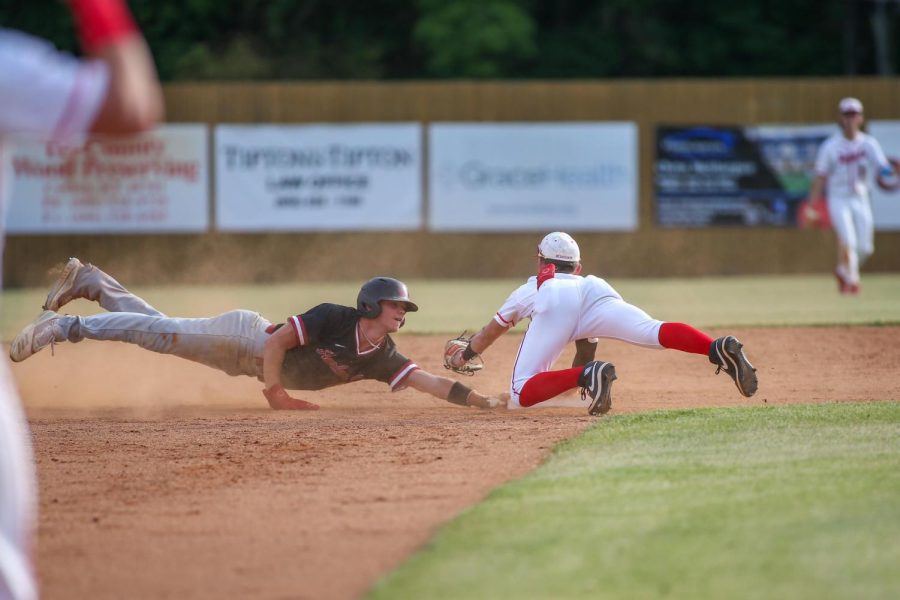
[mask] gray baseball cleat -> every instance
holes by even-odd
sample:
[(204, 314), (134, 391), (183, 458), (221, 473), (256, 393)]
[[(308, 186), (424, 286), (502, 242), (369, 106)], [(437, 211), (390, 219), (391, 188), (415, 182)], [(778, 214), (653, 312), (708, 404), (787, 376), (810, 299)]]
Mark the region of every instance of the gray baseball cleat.
[(80, 269), (84, 266), (78, 258), (72, 257), (63, 268), (61, 272), (54, 283), (51, 287), (43, 306), (44, 310), (58, 311), (63, 306), (73, 299), (72, 297), (66, 297), (73, 287), (76, 277)]
[(742, 349), (742, 344), (733, 336), (728, 335), (717, 339), (712, 343), (709, 353), (709, 361), (717, 366), (716, 374), (724, 370), (734, 381), (740, 393), (746, 397), (752, 396), (757, 390), (758, 382), (756, 370), (746, 357)]
[(45, 310), (34, 321), (23, 329), (12, 341), (9, 354), (12, 362), (20, 362), (38, 352), (47, 346), (55, 344), (55, 327), (59, 319), (59, 315), (53, 311)]
[(607, 413), (611, 408), (611, 391), (612, 383), (616, 379), (615, 368), (611, 363), (598, 361), (590, 361), (584, 367), (577, 384), (582, 388), (581, 395), (582, 399), (590, 398), (589, 414), (594, 416)]

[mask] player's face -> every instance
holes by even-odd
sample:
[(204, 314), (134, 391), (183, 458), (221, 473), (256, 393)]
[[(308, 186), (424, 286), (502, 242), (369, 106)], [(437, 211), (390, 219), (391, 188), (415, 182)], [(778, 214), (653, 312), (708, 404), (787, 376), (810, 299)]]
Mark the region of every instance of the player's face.
[(382, 311), (378, 318), (379, 323), (389, 332), (394, 332), (398, 331), (403, 323), (407, 309), (405, 303), (391, 300), (385, 300), (380, 303), (382, 307)]
[(846, 112), (841, 114), (841, 125), (845, 130), (854, 131), (858, 131), (862, 125), (863, 121), (863, 117), (862, 113), (854, 112)]

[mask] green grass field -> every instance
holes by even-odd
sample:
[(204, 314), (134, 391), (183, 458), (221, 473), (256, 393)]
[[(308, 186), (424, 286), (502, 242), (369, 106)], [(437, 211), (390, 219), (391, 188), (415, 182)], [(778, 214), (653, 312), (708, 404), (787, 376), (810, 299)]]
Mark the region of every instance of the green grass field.
[[(864, 277), (864, 293), (858, 297), (840, 297), (830, 276), (798, 276), (680, 279), (622, 279), (609, 281), (626, 299), (658, 319), (688, 322), (701, 327), (730, 326), (900, 323), (900, 274), (875, 274)], [(175, 316), (210, 316), (235, 308), (255, 309), (274, 322), (325, 301), (354, 305), (360, 282), (237, 286), (207, 286), (135, 287), (133, 291), (167, 314)], [(410, 296), (420, 305), (420, 312), (409, 317), (404, 333), (459, 333), (463, 328), (474, 332), (489, 319), (511, 291), (525, 280), (410, 280)], [(46, 289), (20, 289), (5, 291), (0, 314), (0, 335), (7, 340), (39, 313)], [(94, 304), (81, 301), (65, 309), (87, 315), (100, 309)]]
[(889, 402), (656, 412), (603, 418), (582, 436), (560, 445), (542, 467), (523, 479), (494, 491), (487, 499), (449, 524), (419, 553), (377, 585), (370, 598), (772, 598), (897, 598), (900, 586), (900, 403)]

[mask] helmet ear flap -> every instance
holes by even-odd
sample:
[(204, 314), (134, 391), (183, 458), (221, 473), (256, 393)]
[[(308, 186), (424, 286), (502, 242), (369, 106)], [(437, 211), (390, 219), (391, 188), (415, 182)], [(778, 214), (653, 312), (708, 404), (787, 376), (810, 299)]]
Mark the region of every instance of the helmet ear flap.
[(376, 303), (374, 306), (368, 302), (364, 301), (360, 305), (359, 310), (364, 318), (377, 318), (381, 311), (381, 305)]
[(373, 298), (370, 300), (360, 300), (357, 304), (356, 310), (358, 310), (363, 317), (367, 319), (376, 319), (381, 313), (381, 303)]

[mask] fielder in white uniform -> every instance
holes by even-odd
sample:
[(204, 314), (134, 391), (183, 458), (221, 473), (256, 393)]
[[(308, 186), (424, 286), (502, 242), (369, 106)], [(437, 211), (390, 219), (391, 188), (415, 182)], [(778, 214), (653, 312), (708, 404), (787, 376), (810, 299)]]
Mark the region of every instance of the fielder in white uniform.
[[(0, 28), (0, 256), (2, 252), (6, 213), (9, 203), (9, 152), (16, 138), (58, 139), (91, 131), (101, 133), (138, 132), (151, 126), (162, 117), (162, 97), (150, 54), (131, 20), (126, 6), (118, 0), (72, 0), (69, 5), (78, 23), (82, 44), (93, 59), (81, 61), (59, 53), (46, 42), (15, 31)], [(0, 600), (22, 600), (36, 598), (38, 594), (32, 561), (36, 498), (35, 476), (29, 434), (16, 390), (5, 359), (0, 359)]]
[(530, 407), (579, 386), (590, 401), (590, 414), (605, 414), (611, 407), (611, 384), (616, 378), (614, 366), (608, 362), (593, 360), (582, 366), (556, 371), (549, 370), (568, 343), (588, 338), (611, 338), (650, 348), (670, 348), (708, 356), (709, 360), (731, 376), (742, 395), (749, 397), (757, 391), (757, 375), (743, 352), (741, 344), (733, 335), (715, 339), (689, 325), (655, 320), (642, 310), (628, 303), (605, 281), (592, 275), (581, 276), (580, 250), (574, 239), (564, 232), (555, 232), (545, 236), (538, 247), (538, 276), (530, 278), (510, 295), (488, 324), (472, 337), (467, 348), (459, 351), (451, 358), (452, 364), (459, 365), (484, 351), (501, 335), (522, 320), (530, 318), (531, 322), (520, 346), (511, 378), (509, 407)]
[(819, 200), (825, 192), (829, 214), (838, 242), (838, 256), (835, 274), (841, 294), (857, 294), (860, 290), (860, 267), (874, 251), (874, 226), (867, 181), (868, 167), (874, 167), (878, 175), (885, 176), (893, 175), (893, 169), (877, 140), (860, 130), (864, 121), (862, 104), (857, 98), (844, 98), (839, 103), (841, 131), (829, 137), (819, 148), (815, 165), (816, 175), (809, 194), (809, 201)]

